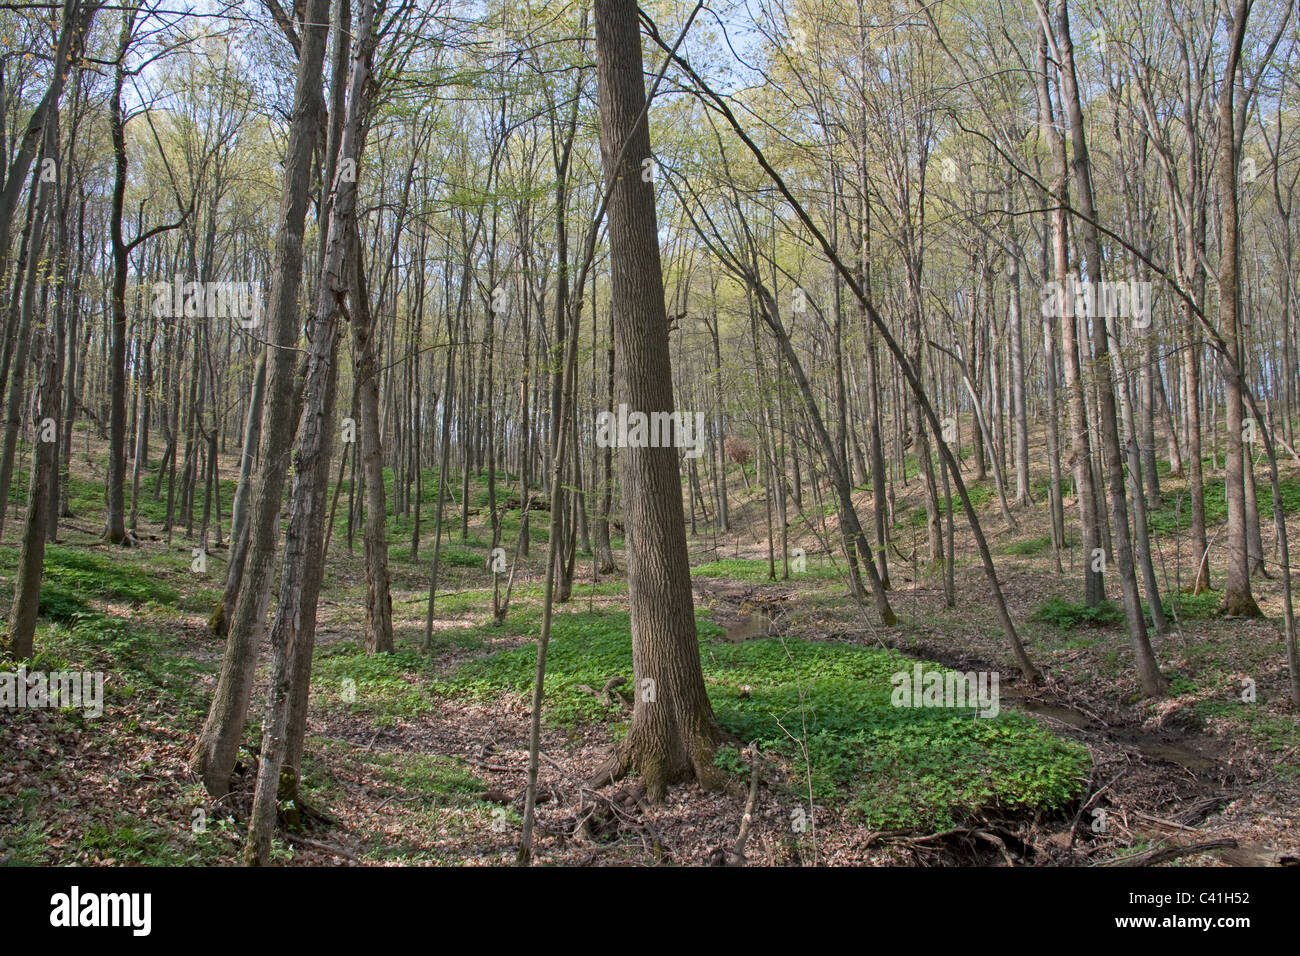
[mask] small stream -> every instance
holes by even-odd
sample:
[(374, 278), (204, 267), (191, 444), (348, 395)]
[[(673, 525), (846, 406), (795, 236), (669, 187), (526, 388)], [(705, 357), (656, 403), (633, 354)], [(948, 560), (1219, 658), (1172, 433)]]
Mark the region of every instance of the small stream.
[[(1174, 764), (1193, 772), (1214, 770), (1218, 762), (1212, 757), (1179, 743), (1163, 740), (1152, 735), (1130, 731), (1112, 731), (1113, 740), (1132, 747), (1150, 758)], [(1081, 711), (1068, 706), (1043, 702), (1025, 697), (1011, 688), (1003, 688), (1002, 696), (1010, 698), (1015, 707), (1030, 713), (1037, 714), (1079, 729), (1098, 726), (1096, 721)]]
[(725, 640), (732, 643), (737, 643), (767, 637), (772, 633), (772, 614), (767, 609), (759, 608), (749, 614), (743, 616), (734, 624), (725, 629)]

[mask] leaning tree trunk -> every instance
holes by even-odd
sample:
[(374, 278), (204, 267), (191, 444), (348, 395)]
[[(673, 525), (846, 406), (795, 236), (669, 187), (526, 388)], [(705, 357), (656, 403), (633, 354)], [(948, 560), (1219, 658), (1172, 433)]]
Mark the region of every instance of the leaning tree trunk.
[[(375, 0), (362, 0), (355, 29), (356, 43), (348, 86), (347, 113), (338, 150), (339, 161), (330, 209), (327, 243), (314, 314), (312, 347), (308, 360), (295, 462), (295, 472), (278, 605), (271, 633), (272, 663), (257, 782), (244, 859), (250, 866), (268, 863), (275, 826), (295, 679), (308, 678), (294, 666), (298, 658), (310, 660), (323, 567), (324, 516), (333, 436), (338, 320), (349, 289), (364, 295), (365, 289), (346, 274), (348, 249), (361, 253), (355, 222), (357, 175), (343, 175), (343, 163), (357, 170), (365, 136), (364, 127), (369, 108)], [(348, 4), (339, 3), (338, 36), (346, 37)], [(287, 771), (296, 782), (298, 767)], [(361, 306), (354, 302), (353, 322)]]
[[(1103, 309), (1092, 320), (1094, 352), (1097, 372), (1103, 449), (1114, 530), (1114, 542), (1127, 623), (1138, 673), (1144, 694), (1154, 696), (1161, 694), (1166, 687), (1149, 641), (1139, 595), (1129, 527), (1123, 456), (1119, 440), (1117, 406), (1108, 337), (1108, 323)], [(1062, 97), (1068, 115), (1083, 245), (1089, 275), (1096, 289), (1102, 280), (1100, 244), (1094, 202), (1091, 170), (1069, 30), (1067, 0), (1058, 0), (1057, 21)], [(1159, 601), (1159, 594), (1150, 594), (1152, 602)]]
[[(10, 653), (20, 661), (31, 657), (39, 605), (49, 510), (52, 506), (49, 480), (57, 461), (59, 380), (54, 340), (48, 323), (43, 323), (35, 332), (37, 390), (31, 418), (35, 436), (22, 545), (16, 576), (8, 639)], [(32, 222), (26, 277), (22, 293), (20, 330), (31, 327), (37, 285), (49, 280), (48, 271), (42, 267), (45, 223), (55, 190), (54, 185), (43, 177), (37, 186), (36, 215)], [(58, 155), (58, 120), (56, 112), (45, 127), (42, 156)], [(6, 504), (0, 500), (0, 509), (8, 510)]]
[(214, 798), (226, 795), (248, 709), (258, 651), (265, 630), (280, 522), (279, 513), (296, 420), (292, 412), (295, 404), (296, 348), (299, 335), (299, 297), (303, 260), (303, 231), (323, 102), (321, 87), (330, 0), (311, 0), (305, 12), (293, 110), (286, 152), (284, 183), (270, 299), (268, 339), (273, 345), (270, 356), (259, 473), (254, 488), (244, 580), (234, 607), (226, 649), (209, 713), (189, 762)]

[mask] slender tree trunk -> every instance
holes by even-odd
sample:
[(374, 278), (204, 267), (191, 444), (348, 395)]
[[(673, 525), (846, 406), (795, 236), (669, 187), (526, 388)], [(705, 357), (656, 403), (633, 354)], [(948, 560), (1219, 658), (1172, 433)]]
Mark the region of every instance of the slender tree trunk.
[(230, 557), (223, 596), (208, 625), (215, 634), (224, 635), (240, 587), (249, 539), (249, 512), (252, 491), (253, 473), (261, 432), (265, 391), (268, 350), (264, 348), (259, 356), (247, 410), (238, 482), (231, 512)]
[[(250, 866), (267, 864), (277, 817), (277, 797), (283, 788), (282, 771), (292, 779), (289, 789), (296, 797), (298, 766), (285, 768), (286, 743), (290, 735), (291, 700), (296, 686), (307, 684), (315, 628), (317, 604), (323, 572), (324, 509), (334, 435), (338, 322), (350, 289), (359, 297), (366, 294), (364, 283), (347, 274), (349, 249), (360, 252), (356, 223), (357, 175), (343, 175), (343, 163), (359, 173), (373, 84), (370, 80), (375, 42), (373, 31), (376, 0), (360, 0), (348, 87), (347, 103), (330, 206), (328, 236), (314, 312), (312, 347), (308, 360), (295, 458), (295, 471), (277, 610), (271, 632), (272, 664), (257, 781), (244, 859)], [(336, 32), (345, 44), (351, 19), (347, 1), (338, 4)], [(357, 314), (368, 309), (355, 301), (351, 321), (369, 322)], [(352, 264), (359, 274), (360, 257)]]
[(1262, 614), (1251, 592), (1249, 560), (1245, 456), (1243, 434), (1246, 424), (1243, 390), (1244, 373), (1239, 332), (1240, 292), (1239, 288), (1237, 170), (1238, 156), (1235, 137), (1234, 98), (1250, 0), (1236, 0), (1228, 59), (1219, 92), (1216, 168), (1222, 227), (1222, 241), (1219, 264), (1219, 322), (1226, 355), (1219, 354), (1219, 365), (1224, 377), (1227, 444), (1225, 475), (1228, 519), (1227, 542), (1228, 567), (1221, 609), (1227, 614), (1254, 617)]
[[(23, 536), (16, 574), (7, 641), (9, 654), (20, 660), (26, 660), (33, 654), (47, 534), (48, 512), (52, 505), (50, 494), (50, 476), (56, 464), (59, 410), (59, 380), (55, 347), (51, 328), (43, 323), (34, 333), (36, 391), (31, 416), (35, 432)], [(32, 222), (26, 277), (22, 291), (20, 328), (25, 339), (16, 344), (25, 352), (27, 330), (33, 326), (32, 316), (37, 286), (49, 280), (49, 261), (43, 256), (45, 223), (56, 192), (56, 183), (40, 176), (32, 188), (36, 191), (36, 214)], [(58, 114), (54, 109), (43, 127), (42, 157), (59, 155)], [(26, 356), (15, 363), (15, 380), (21, 379)], [(0, 500), (0, 509), (7, 511), (7, 497)], [(11, 388), (11, 395), (22, 386), (16, 383)]]
[(1061, 290), (1054, 310), (1061, 319), (1065, 381), (1068, 396), (1073, 465), (1077, 500), (1080, 511), (1085, 603), (1089, 607), (1098, 607), (1104, 598), (1103, 576), (1104, 552), (1099, 555), (1100, 532), (1091, 464), (1092, 456), (1084, 389), (1080, 365), (1080, 348), (1078, 326), (1068, 285), (1072, 278), (1069, 265), (1066, 212), (1069, 203), (1067, 159), (1064, 140), (1055, 122), (1047, 71), (1047, 38), (1045, 34), (1040, 44), (1037, 78), (1040, 124), (1052, 153), (1053, 179), (1050, 191), (1053, 203), (1052, 220), (1053, 275)]
[[(1162, 694), (1165, 686), (1148, 639), (1134, 568), (1129, 526), (1124, 473), (1124, 460), (1119, 441), (1115, 389), (1108, 340), (1108, 322), (1103, 309), (1092, 320), (1094, 357), (1100, 401), (1101, 431), (1113, 521), (1116, 562), (1119, 568), (1126, 617), (1137, 668), (1143, 691), (1148, 697)], [(1100, 246), (1093, 195), (1091, 168), (1076, 77), (1066, 0), (1057, 0), (1057, 38), (1061, 64), (1062, 97), (1068, 116), (1084, 253), (1087, 259), (1088, 275), (1096, 288), (1102, 280)]]
[(360, 454), (366, 478), (366, 514), (364, 540), (365, 553), (366, 617), (365, 645), (369, 654), (392, 652), (394, 645), (386, 527), (386, 505), (379, 414), (378, 360), (374, 348), (375, 326), (370, 307), (359, 235), (351, 236), (352, 260), (350, 281), (354, 290), (351, 323), (355, 371), (361, 418), (359, 425)]

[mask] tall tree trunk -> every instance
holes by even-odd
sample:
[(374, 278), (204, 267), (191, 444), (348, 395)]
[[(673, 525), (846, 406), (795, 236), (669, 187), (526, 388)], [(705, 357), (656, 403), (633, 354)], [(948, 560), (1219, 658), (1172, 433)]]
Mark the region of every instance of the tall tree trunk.
[[(36, 389), (30, 415), (35, 432), (23, 536), (14, 587), (14, 597), (9, 621), (8, 650), (16, 659), (25, 660), (32, 656), (41, 587), (47, 532), (48, 512), (52, 505), (50, 494), (50, 476), (57, 461), (59, 381), (55, 345), (48, 323), (43, 323), (32, 332), (34, 340)], [(32, 188), (36, 191), (36, 214), (32, 221), (26, 276), (22, 291), (20, 329), (25, 338), (32, 325), (37, 286), (49, 282), (49, 261), (43, 256), (45, 225), (56, 191), (56, 183), (39, 175)], [(59, 157), (58, 114), (55, 108), (44, 124), (41, 157)], [(21, 388), (18, 383), (26, 358), (15, 364), (15, 381), (11, 393)], [(7, 510), (7, 499), (0, 499), (0, 509)]]
[(303, 261), (303, 232), (323, 103), (321, 84), (330, 0), (309, 0), (304, 12), (300, 55), (285, 162), (285, 175), (270, 298), (268, 339), (271, 343), (259, 473), (254, 487), (244, 579), (231, 617), (230, 631), (213, 700), (203, 729), (192, 753), (190, 764), (214, 798), (227, 794), (246, 717), (260, 642), (265, 631), (275, 561), (281, 501), (296, 419), (294, 413), (295, 353), (300, 331), (298, 309)]
[(112, 544), (132, 544), (125, 527), (124, 488), (126, 445), (126, 353), (127, 321), (125, 297), (128, 274), (128, 248), (123, 236), (123, 218), (128, 165), (122, 97), (126, 63), (138, 8), (127, 7), (123, 13), (113, 85), (109, 103), (111, 137), (114, 159), (114, 183), (110, 214), (109, 231), (113, 262), (113, 275), (110, 301), (112, 312), (112, 338), (109, 369), (110, 413), (107, 479), (107, 512), (104, 538)]
[(374, 349), (375, 325), (370, 307), (359, 234), (355, 233), (351, 236), (352, 256), (350, 283), (354, 290), (351, 323), (356, 381), (361, 414), (359, 442), (362, 464), (365, 471), (366, 493), (365, 549), (366, 621), (365, 645), (369, 654), (392, 652), (394, 646), (386, 528), (386, 505), (379, 414), (378, 360)]
[[(295, 458), (295, 470), (278, 604), (270, 635), (272, 663), (256, 788), (244, 859), (250, 866), (267, 864), (277, 817), (277, 797), (283, 789), (282, 771), (291, 778), (290, 792), (295, 795), (299, 767), (285, 768), (286, 745), (290, 732), (291, 700), (296, 686), (307, 683), (323, 567), (324, 515), (334, 431), (338, 322), (350, 289), (357, 294), (351, 321), (369, 322), (359, 298), (367, 292), (360, 280), (360, 245), (355, 221), (359, 171), (373, 86), (371, 80), (376, 0), (361, 0), (357, 19), (346, 110), (329, 210), (328, 236), (314, 311), (312, 346), (308, 360)], [(353, 35), (347, 0), (338, 4), (336, 33), (341, 39)], [(348, 250), (357, 252), (353, 276), (348, 276)], [(345, 162), (354, 173), (345, 175)]]
[[(639, 772), (651, 800), (662, 800), (670, 783), (694, 778), (709, 786), (721, 782), (712, 757), (720, 735), (703, 680), (697, 637), (676, 449), (662, 448), (622, 448), (619, 455), (626, 530), (635, 702), (629, 733), (596, 777), (602, 783), (632, 771)], [(620, 402), (642, 412), (670, 411), (674, 408), (667, 322), (659, 253), (653, 183), (642, 181), (642, 161), (651, 156), (636, 0), (597, 0), (595, 7), (597, 64), (603, 165), (609, 190), (608, 223)]]
[[(1007, 254), (1008, 262), (1009, 307), (1008, 316), (1010, 343), (1012, 406), (1015, 440), (1016, 502), (1020, 506), (1032, 505), (1029, 472), (1029, 450), (1028, 415), (1025, 390), (1024, 347), (1020, 271), (1020, 253), (1015, 225), (1015, 214), (1007, 217), (1011, 224), (1010, 247)], [(1007, 183), (1008, 206), (1011, 205), (1011, 185)]]
[[(601, 469), (600, 492), (595, 526), (596, 552), (599, 573), (609, 575), (617, 570), (610, 540), (610, 527), (613, 487), (612, 462), (613, 447), (607, 444), (600, 454)], [(609, 343), (606, 352), (606, 411), (614, 413), (615, 377), (614, 318), (611, 308), (608, 331)], [(593, 329), (596, 324), (595, 300), (593, 295)], [(521, 495), (521, 508), (528, 492), (525, 487)]]
[[(1048, 82), (1047, 37), (1045, 33), (1040, 43), (1037, 79), (1040, 124), (1052, 154), (1053, 178), (1050, 190), (1052, 201), (1052, 243), (1054, 280), (1061, 290), (1054, 309), (1061, 319), (1065, 382), (1068, 395), (1073, 468), (1081, 522), (1081, 536), (1086, 606), (1097, 607), (1104, 598), (1103, 578), (1097, 552), (1100, 545), (1100, 532), (1091, 464), (1092, 456), (1084, 388), (1080, 365), (1079, 331), (1069, 287), (1072, 277), (1069, 264), (1066, 214), (1069, 205), (1068, 164), (1064, 140), (1056, 124)], [(1039, 8), (1041, 13), (1046, 24), (1045, 8)]]
[[(1119, 572), (1130, 639), (1143, 692), (1148, 696), (1161, 695), (1165, 686), (1148, 639), (1135, 572), (1129, 526), (1124, 471), (1124, 457), (1120, 447), (1114, 379), (1110, 358), (1108, 323), (1103, 308), (1092, 320), (1094, 357), (1100, 401), (1101, 430), (1114, 532), (1115, 554)], [(1076, 77), (1069, 23), (1067, 0), (1057, 0), (1057, 24), (1062, 96), (1069, 122), (1083, 248), (1089, 276), (1096, 289), (1102, 280), (1100, 245), (1093, 194), (1092, 177), (1083, 117)]]
[(1226, 614), (1257, 617), (1262, 614), (1251, 593), (1243, 431), (1246, 426), (1243, 392), (1244, 371), (1239, 333), (1240, 290), (1239, 279), (1237, 172), (1238, 157), (1235, 134), (1234, 97), (1250, 0), (1235, 0), (1228, 57), (1219, 91), (1216, 168), (1222, 227), (1219, 267), (1219, 322), (1226, 355), (1218, 355), (1225, 383), (1227, 447), (1225, 473), (1228, 520), (1227, 541), (1228, 567), (1221, 608)]

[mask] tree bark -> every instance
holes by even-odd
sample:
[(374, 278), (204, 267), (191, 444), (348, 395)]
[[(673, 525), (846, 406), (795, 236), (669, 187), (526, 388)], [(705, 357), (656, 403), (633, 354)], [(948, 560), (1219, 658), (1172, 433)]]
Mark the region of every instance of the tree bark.
[(302, 42), (285, 163), (285, 175), (270, 299), (268, 338), (271, 347), (259, 469), (249, 521), (249, 548), (243, 580), (230, 622), (230, 631), (213, 701), (190, 760), (190, 767), (201, 776), (209, 793), (218, 798), (227, 794), (247, 714), (259, 646), (265, 630), (279, 529), (279, 513), (295, 423), (294, 409), (295, 349), (300, 333), (298, 309), (303, 261), (303, 232), (323, 103), (321, 82), (330, 0), (310, 0), (304, 12)]
[(386, 527), (386, 505), (379, 414), (378, 362), (374, 345), (376, 330), (369, 303), (359, 237), (355, 232), (351, 238), (353, 303), (351, 325), (356, 379), (361, 418), (358, 424), (361, 460), (365, 473), (366, 513), (364, 539), (365, 556), (366, 616), (365, 646), (369, 654), (392, 652), (394, 645)]
[(1227, 434), (1225, 473), (1228, 518), (1227, 539), (1228, 567), (1221, 609), (1229, 615), (1257, 617), (1262, 614), (1252, 595), (1250, 577), (1243, 430), (1246, 426), (1243, 393), (1244, 374), (1238, 325), (1240, 305), (1238, 239), (1239, 222), (1237, 192), (1237, 154), (1233, 105), (1250, 0), (1235, 0), (1230, 46), (1219, 93), (1216, 167), (1222, 226), (1222, 241), (1219, 265), (1219, 318), (1225, 355), (1218, 356), (1224, 378)]
[[(721, 736), (705, 688), (698, 646), (676, 449), (663, 447), (619, 449), (626, 533), (635, 701), (629, 732), (593, 782), (604, 783), (632, 771), (639, 772), (650, 800), (662, 800), (670, 783), (692, 779), (715, 786), (721, 781), (712, 756)], [(619, 397), (629, 408), (648, 413), (673, 410), (672, 374), (652, 182), (642, 181), (642, 161), (651, 157), (636, 0), (596, 0), (595, 16), (602, 159), (609, 192), (608, 219)]]

